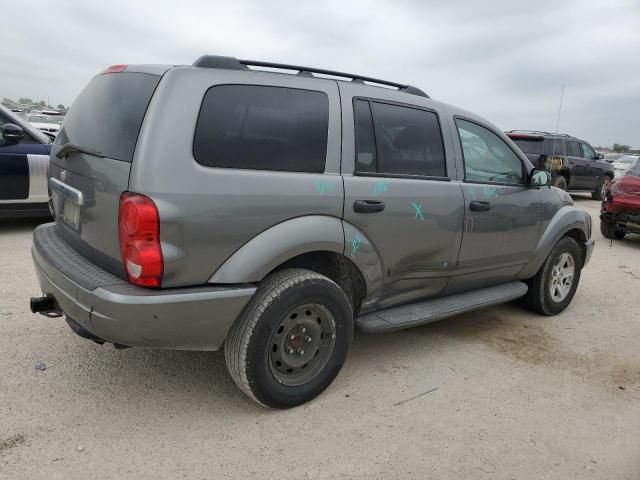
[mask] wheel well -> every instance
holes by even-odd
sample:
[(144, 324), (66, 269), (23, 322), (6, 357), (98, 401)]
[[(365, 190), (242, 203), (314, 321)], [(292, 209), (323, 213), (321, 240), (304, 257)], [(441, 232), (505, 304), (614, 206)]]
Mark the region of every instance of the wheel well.
[(558, 175), (563, 176), (566, 180), (568, 185), (571, 175), (570, 170), (564, 169), (562, 169), (557, 172)]
[(578, 244), (580, 248), (582, 255), (582, 263), (584, 264), (586, 257), (586, 247), (585, 243), (587, 239), (583, 231), (579, 229), (573, 229), (569, 231), (563, 236), (569, 237), (575, 240)]
[(326, 251), (315, 251), (299, 255), (285, 262), (274, 269), (271, 273), (288, 268), (304, 268), (316, 272), (329, 278), (333, 281), (344, 291), (352, 306), (354, 314), (358, 312), (363, 301), (366, 295), (366, 284), (362, 274), (352, 261), (337, 253)]

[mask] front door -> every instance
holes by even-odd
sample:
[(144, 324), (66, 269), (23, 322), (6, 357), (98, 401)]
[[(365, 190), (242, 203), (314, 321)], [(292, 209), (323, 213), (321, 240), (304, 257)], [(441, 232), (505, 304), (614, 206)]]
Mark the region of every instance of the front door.
[(586, 164), (587, 183), (590, 190), (595, 190), (600, 184), (601, 177), (603, 172), (602, 168), (598, 165), (598, 157), (594, 150), (585, 142), (581, 142), (580, 145)]
[[(345, 224), (353, 226), (365, 235), (380, 258), (383, 266), (382, 287), (378, 305), (383, 307), (438, 295), (443, 291), (456, 263), (461, 237), (460, 227), (463, 219), (463, 202), (460, 184), (450, 181), (447, 171), (442, 131), (437, 113), (426, 108), (411, 107), (378, 100), (356, 99), (353, 102), (355, 122), (355, 172), (344, 175), (345, 198), (344, 215)], [(349, 230), (345, 227), (347, 255), (358, 261), (358, 239), (349, 237)]]
[(574, 140), (570, 140), (567, 142), (568, 150), (567, 160), (570, 168), (571, 174), (569, 185), (569, 189), (578, 190), (587, 189), (593, 189), (592, 182), (589, 176), (589, 163), (583, 156), (583, 151), (580, 143)]
[(462, 184), (464, 193), (465, 213), (462, 244), (458, 261), (457, 273), (447, 288), (447, 293), (454, 293), (513, 280), (530, 257), (538, 242), (541, 210), (541, 190), (527, 187), (527, 174), (524, 162), (496, 133), (477, 123), (457, 117), (455, 122), (462, 147), (465, 179)]

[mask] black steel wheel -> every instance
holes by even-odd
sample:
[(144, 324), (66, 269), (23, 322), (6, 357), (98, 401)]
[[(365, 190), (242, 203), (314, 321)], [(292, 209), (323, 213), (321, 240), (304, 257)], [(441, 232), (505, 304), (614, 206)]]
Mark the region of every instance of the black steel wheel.
[(252, 299), (232, 327), (225, 344), (225, 358), (230, 375), (243, 392), (259, 404), (272, 408), (290, 408), (311, 400), (327, 388), (339, 372), (348, 354), (353, 335), (353, 315), (351, 305), (345, 294), (336, 283), (322, 275), (305, 269), (288, 269), (274, 273), (262, 281)]

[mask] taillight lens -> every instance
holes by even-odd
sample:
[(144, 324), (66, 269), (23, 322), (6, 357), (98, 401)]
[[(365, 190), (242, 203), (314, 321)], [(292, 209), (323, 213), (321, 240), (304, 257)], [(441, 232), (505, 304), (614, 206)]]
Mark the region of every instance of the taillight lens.
[(129, 283), (139, 286), (150, 287), (160, 287), (163, 271), (163, 260), (159, 237), (159, 217), (157, 207), (151, 199), (143, 195), (126, 192), (120, 196), (118, 229), (121, 255)]

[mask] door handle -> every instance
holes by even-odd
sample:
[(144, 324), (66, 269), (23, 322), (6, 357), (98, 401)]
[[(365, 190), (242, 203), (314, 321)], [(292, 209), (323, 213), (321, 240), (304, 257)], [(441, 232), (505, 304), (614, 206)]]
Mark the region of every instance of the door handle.
[(381, 201), (369, 200), (356, 200), (353, 205), (353, 210), (358, 213), (373, 213), (382, 212), (385, 208), (385, 203)]
[(491, 210), (491, 206), (490, 202), (484, 201), (473, 201), (471, 202), (470, 203), (470, 210), (478, 212), (487, 211)]

